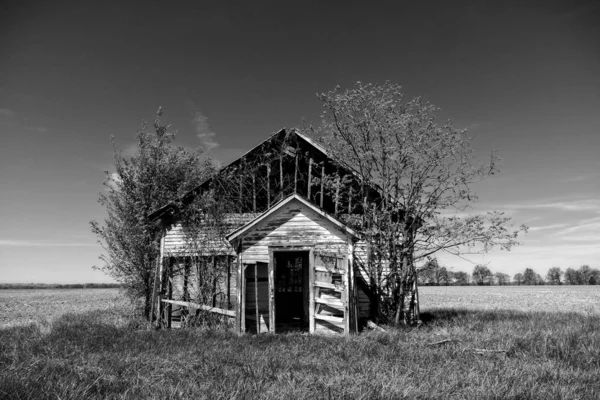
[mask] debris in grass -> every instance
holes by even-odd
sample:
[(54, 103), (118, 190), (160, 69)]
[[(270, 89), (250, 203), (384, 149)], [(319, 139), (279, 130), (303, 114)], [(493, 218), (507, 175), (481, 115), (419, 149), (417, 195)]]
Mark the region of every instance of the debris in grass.
[(439, 342), (428, 343), (428, 346), (433, 346), (440, 345), (453, 342), (460, 342), (460, 340), (456, 339), (444, 339), (446, 340), (437, 341)]
[(374, 322), (369, 320), (367, 323), (367, 327), (372, 330), (376, 330), (381, 332), (385, 332), (386, 330), (380, 326), (374, 323)]
[(506, 354), (507, 352), (507, 350), (498, 350), (482, 349), (478, 349), (474, 348), (476, 349), (467, 349), (477, 354), (483, 355), (486, 354), (495, 353)]

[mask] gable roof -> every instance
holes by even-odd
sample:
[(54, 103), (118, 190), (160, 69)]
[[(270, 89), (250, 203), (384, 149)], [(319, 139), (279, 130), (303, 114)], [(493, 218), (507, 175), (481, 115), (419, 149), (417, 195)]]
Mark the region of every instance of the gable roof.
[(297, 194), (292, 194), (280, 201), (269, 209), (245, 225), (226, 236), (226, 238), (230, 243), (249, 231), (254, 227), (271, 215), (275, 213), (283, 207), (295, 200), (299, 202), (319, 215), (323, 217), (336, 226), (343, 232), (350, 235), (355, 238), (360, 238), (360, 235), (354, 230), (342, 222), (330, 215), (307, 200)]
[[(325, 157), (331, 159), (331, 157), (325, 148), (311, 138), (300, 132), (296, 127), (286, 132), (286, 128), (282, 128), (275, 132), (231, 162), (220, 168), (218, 173), (223, 172), (237, 163), (241, 160), (248, 156), (271, 140), (280, 135), (294, 134), (320, 153)], [(159, 219), (162, 215), (170, 211), (172, 212), (176, 209), (175, 205), (176, 201), (172, 201), (155, 210), (149, 215), (149, 219), (152, 221)], [(199, 189), (213, 178), (208, 178), (198, 186), (192, 189), (182, 196), (179, 200), (184, 202), (188, 199), (193, 198), (196, 194), (197, 196)]]

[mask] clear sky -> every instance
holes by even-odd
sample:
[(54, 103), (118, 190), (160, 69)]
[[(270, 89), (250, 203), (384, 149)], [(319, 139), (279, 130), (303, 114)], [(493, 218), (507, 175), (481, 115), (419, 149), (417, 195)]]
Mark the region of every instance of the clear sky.
[[(442, 108), (441, 118), (453, 117), (457, 127), (468, 127), (476, 150), (482, 159), (494, 148), (504, 158), (501, 174), (477, 186), (481, 199), (472, 212), (500, 209), (531, 228), (521, 247), (509, 252), (494, 251), (471, 261), (488, 263), (489, 269), (513, 274), (529, 267), (544, 275), (549, 267), (600, 266), (600, 3), (596, 1), (558, 1), (288, 2), (206, 2), (62, 1), (14, 2), (1, 8), (0, 22), (0, 282), (110, 282), (110, 278), (92, 268), (102, 251), (89, 229), (89, 220), (103, 218), (104, 212), (97, 202), (105, 171), (111, 168), (113, 153), (109, 138), (113, 134), (124, 149), (130, 147), (142, 120), (152, 120), (159, 105), (163, 107), (166, 120), (179, 130), (178, 141), (185, 146), (209, 146), (217, 159), (227, 163), (280, 128), (300, 126), (302, 119), (317, 121), (320, 105), (315, 95), (338, 86), (351, 87), (355, 81), (381, 83), (387, 80), (401, 84), (409, 97), (420, 95)], [(455, 270), (472, 271), (474, 264), (442, 255), (439, 261)]]

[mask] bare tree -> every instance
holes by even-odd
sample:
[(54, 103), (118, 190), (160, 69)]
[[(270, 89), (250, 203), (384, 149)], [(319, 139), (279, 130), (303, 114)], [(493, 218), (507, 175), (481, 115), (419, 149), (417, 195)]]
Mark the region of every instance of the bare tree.
[(525, 226), (514, 229), (510, 226), (510, 219), (498, 211), (482, 215), (459, 216), (453, 212), (466, 210), (477, 198), (471, 185), (496, 173), (498, 157), (492, 152), (488, 163), (479, 165), (474, 158), (470, 140), (465, 131), (454, 127), (450, 120), (439, 124), (435, 119), (437, 108), (419, 98), (406, 101), (398, 85), (387, 83), (380, 85), (362, 84), (358, 82), (353, 89), (343, 92), (338, 88), (320, 95), (324, 111), (321, 125), (313, 131), (337, 161), (353, 170), (361, 183), (360, 190), (362, 214), (360, 227), (368, 242), (386, 257), (372, 266), (372, 273), (377, 276), (387, 275), (384, 280), (374, 280), (372, 288), (379, 300), (379, 316), (399, 323), (412, 324), (417, 316), (415, 305), (415, 262), (442, 251), (461, 256), (471, 253), (484, 252), (496, 246), (508, 250), (517, 243), (518, 234), (527, 230)]

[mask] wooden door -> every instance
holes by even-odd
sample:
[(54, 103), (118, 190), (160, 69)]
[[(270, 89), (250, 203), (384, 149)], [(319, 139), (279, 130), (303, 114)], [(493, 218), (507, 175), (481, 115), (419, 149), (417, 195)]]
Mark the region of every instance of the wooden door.
[(310, 332), (339, 333), (349, 333), (349, 313), (348, 266), (347, 257), (341, 254), (328, 254), (315, 252), (310, 272), (310, 307), (309, 312)]

